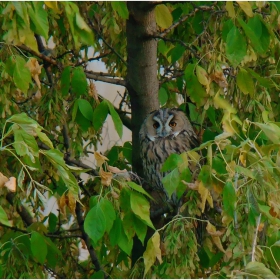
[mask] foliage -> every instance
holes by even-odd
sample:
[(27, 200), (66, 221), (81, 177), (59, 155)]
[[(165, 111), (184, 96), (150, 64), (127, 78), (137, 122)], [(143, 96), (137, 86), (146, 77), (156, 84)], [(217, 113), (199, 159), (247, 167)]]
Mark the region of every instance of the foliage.
[[(125, 90), (118, 108), (97, 93), (93, 80), (125, 86), (127, 73), (126, 22), (130, 15), (126, 2), (0, 2), (1, 37), (0, 120), (1, 135), (0, 192), (0, 277), (5, 278), (43, 278), (48, 276), (74, 278), (137, 278), (141, 277), (154, 278), (242, 277), (269, 278), (279, 277), (280, 254), (278, 249), (280, 242), (279, 166), (280, 161), (279, 93), (278, 78), (280, 47), (278, 26), (280, 11), (279, 2), (152, 2), (158, 33), (150, 35), (150, 39), (158, 40), (159, 102), (164, 107), (178, 106), (185, 110), (201, 139), (201, 146), (180, 155), (171, 155), (162, 168), (170, 173), (162, 180), (170, 196), (175, 190), (182, 201), (178, 214), (159, 228), (155, 228), (150, 217), (150, 195), (130, 175), (133, 147), (128, 141), (122, 146), (114, 146), (103, 155), (97, 151), (104, 122), (110, 113), (119, 138), (123, 133), (123, 123), (130, 127), (125, 109), (130, 108), (130, 97)], [(131, 257), (135, 237), (147, 245), (143, 256), (132, 268)], [(105, 63), (108, 73), (98, 73), (88, 70), (89, 61), (100, 60)], [(53, 196), (58, 203), (59, 213), (44, 214), (45, 202)], [(96, 170), (82, 163), (81, 158), (91, 155), (90, 149), (95, 149)], [(79, 247), (89, 250), (89, 258), (84, 261), (79, 260)], [(55, 49), (44, 48), (43, 40), (54, 43)], [(86, 181), (80, 177), (85, 172), (89, 177)]]

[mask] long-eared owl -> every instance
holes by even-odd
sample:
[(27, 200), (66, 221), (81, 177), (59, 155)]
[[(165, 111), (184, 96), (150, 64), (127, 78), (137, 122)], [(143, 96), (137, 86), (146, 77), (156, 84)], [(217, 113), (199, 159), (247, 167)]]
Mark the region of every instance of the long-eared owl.
[[(174, 153), (178, 154), (196, 147), (199, 145), (198, 139), (189, 121), (182, 110), (174, 108), (167, 108), (161, 109), (152, 112), (147, 116), (142, 125), (140, 131), (140, 139), (141, 149), (140, 153), (143, 163), (144, 177), (151, 191), (158, 193), (156, 200), (160, 199), (166, 202), (169, 200), (166, 192), (162, 183), (162, 178), (167, 174), (162, 172), (161, 171), (162, 165), (169, 156)], [(172, 200), (174, 200), (174, 196), (172, 196)]]

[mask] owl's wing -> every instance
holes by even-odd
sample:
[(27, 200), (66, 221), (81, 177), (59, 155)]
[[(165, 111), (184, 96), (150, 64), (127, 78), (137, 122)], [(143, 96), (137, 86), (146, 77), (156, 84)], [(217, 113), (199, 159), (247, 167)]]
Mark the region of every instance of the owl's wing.
[(199, 141), (197, 136), (194, 131), (192, 131), (184, 130), (184, 133), (188, 138), (190, 145), (190, 149), (193, 149), (199, 146), (200, 145), (200, 141)]

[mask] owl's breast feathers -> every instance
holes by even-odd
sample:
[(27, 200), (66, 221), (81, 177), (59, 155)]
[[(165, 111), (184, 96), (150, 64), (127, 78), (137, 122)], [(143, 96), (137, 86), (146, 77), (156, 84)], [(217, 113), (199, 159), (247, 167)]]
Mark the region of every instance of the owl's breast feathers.
[(142, 149), (141, 150), (141, 155), (143, 162), (144, 172), (146, 179), (153, 189), (164, 190), (161, 180), (167, 174), (160, 171), (162, 166), (162, 165), (168, 157), (170, 155), (174, 153), (179, 154), (192, 149), (198, 146), (199, 142), (196, 135), (193, 131), (182, 130), (176, 137), (174, 135), (170, 135), (167, 137), (156, 137), (154, 141), (152, 141), (147, 137), (143, 138), (141, 142)]

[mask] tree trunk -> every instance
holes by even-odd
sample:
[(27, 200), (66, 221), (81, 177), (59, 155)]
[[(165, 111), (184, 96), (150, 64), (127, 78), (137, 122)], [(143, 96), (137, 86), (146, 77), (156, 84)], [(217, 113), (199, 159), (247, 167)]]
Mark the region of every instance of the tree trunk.
[(128, 58), (127, 87), (130, 95), (132, 115), (132, 143), (133, 147), (132, 164), (133, 169), (138, 175), (143, 177), (143, 169), (140, 157), (140, 152), (139, 131), (141, 125), (148, 113), (159, 108), (158, 93), (158, 89), (159, 85), (157, 75), (157, 40), (149, 38), (149, 36), (156, 33), (156, 24), (154, 8), (151, 2), (136, 2), (128, 1), (127, 4), (129, 12), (129, 18), (127, 22), (127, 50)]

